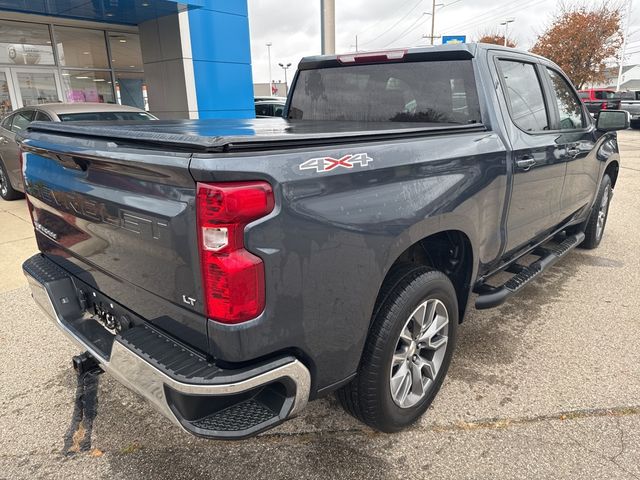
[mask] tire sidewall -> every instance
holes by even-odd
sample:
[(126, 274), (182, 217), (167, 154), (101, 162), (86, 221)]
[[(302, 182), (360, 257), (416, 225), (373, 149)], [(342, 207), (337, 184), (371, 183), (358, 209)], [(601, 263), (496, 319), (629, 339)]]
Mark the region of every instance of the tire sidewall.
[[(386, 342), (382, 349), (382, 368), (378, 375), (377, 384), (378, 390), (381, 394), (379, 400), (385, 421), (385, 431), (395, 431), (403, 428), (417, 419), (425, 412), (438, 392), (446, 374), (455, 348), (458, 319), (458, 306), (454, 287), (446, 276), (438, 272), (428, 272), (415, 279), (408, 287), (401, 292), (402, 304), (401, 308), (394, 311), (381, 310), (381, 314), (386, 314), (385, 322), (392, 322)], [(445, 356), (435, 381), (428, 392), (422, 400), (412, 407), (404, 408), (397, 406), (393, 400), (389, 383), (392, 359), (401, 332), (410, 316), (419, 305), (429, 299), (439, 299), (445, 306), (449, 316), (449, 321), (447, 334), (448, 338)], [(396, 318), (389, 318), (390, 314)]]
[[(612, 185), (610, 177), (606, 174), (603, 178), (592, 214), (591, 222), (593, 222), (593, 233), (594, 237), (593, 242), (593, 248), (599, 246), (604, 236), (608, 219), (609, 210), (611, 205)], [(609, 197), (603, 227), (599, 237), (597, 233), (597, 222), (603, 196), (608, 189)]]

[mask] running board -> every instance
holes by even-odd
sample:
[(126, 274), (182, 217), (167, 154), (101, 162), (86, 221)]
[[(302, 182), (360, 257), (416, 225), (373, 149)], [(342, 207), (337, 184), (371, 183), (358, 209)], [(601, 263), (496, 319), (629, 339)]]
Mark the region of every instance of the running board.
[(508, 298), (516, 293), (541, 274), (583, 241), (586, 236), (581, 232), (566, 238), (562, 243), (550, 247), (546, 246), (535, 249), (532, 253), (541, 257), (529, 266), (523, 266), (516, 264), (512, 265), (505, 270), (516, 274), (500, 286), (496, 287), (485, 285), (480, 287), (480, 294), (477, 298), (475, 303), (476, 309), (486, 309), (498, 306), (505, 302)]

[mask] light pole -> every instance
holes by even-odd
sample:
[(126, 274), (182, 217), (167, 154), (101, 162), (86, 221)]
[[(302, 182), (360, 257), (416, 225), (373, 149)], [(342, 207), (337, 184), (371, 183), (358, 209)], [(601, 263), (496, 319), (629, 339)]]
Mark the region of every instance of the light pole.
[(504, 45), (506, 48), (507, 44), (509, 26), (509, 23), (513, 23), (516, 19), (512, 17), (506, 19), (502, 22), (499, 24), (505, 26)]
[(269, 92), (270, 96), (273, 96), (272, 74), (271, 65), (271, 50), (272, 42), (267, 42), (266, 45), (268, 49), (268, 57), (269, 77)]
[(288, 94), (288, 89), (287, 72), (288, 68), (290, 68), (292, 64), (291, 63), (287, 63), (285, 66), (283, 63), (279, 63), (279, 66), (284, 70), (285, 84), (285, 93)]
[(321, 18), (321, 53), (324, 55), (330, 55), (335, 54), (335, 0), (320, 0)]

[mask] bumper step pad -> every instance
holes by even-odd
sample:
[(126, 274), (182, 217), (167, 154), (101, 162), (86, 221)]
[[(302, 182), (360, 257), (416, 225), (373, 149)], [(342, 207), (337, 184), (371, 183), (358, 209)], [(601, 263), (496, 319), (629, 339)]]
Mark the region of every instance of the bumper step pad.
[(498, 306), (505, 302), (509, 297), (519, 291), (577, 246), (584, 240), (584, 233), (578, 233), (566, 238), (562, 243), (535, 249), (532, 253), (540, 258), (528, 266), (515, 265), (511, 265), (506, 271), (518, 272), (516, 274), (501, 285), (496, 287), (485, 284), (480, 285), (475, 291), (480, 294), (476, 300), (476, 309), (485, 309)]

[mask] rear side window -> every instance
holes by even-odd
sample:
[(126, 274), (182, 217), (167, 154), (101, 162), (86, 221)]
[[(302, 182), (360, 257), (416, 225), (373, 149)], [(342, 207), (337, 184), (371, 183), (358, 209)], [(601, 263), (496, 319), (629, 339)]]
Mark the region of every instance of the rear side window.
[(11, 128), (11, 123), (13, 119), (13, 115), (9, 115), (3, 119), (0, 125), (4, 128), (8, 130), (12, 129)]
[(480, 109), (471, 61), (462, 60), (458, 61), (438, 61), (359, 65), (300, 71), (289, 109), (289, 119), (377, 122), (417, 122), (427, 124), (468, 124), (481, 123)]
[(24, 131), (33, 119), (34, 110), (25, 110), (16, 113), (12, 122), (11, 131), (18, 133)]
[(35, 116), (34, 121), (51, 121), (51, 118), (45, 113), (41, 111), (36, 111), (36, 115)]
[(85, 113), (62, 114), (57, 114), (61, 122), (73, 121), (143, 121), (154, 120), (154, 117), (144, 112), (83, 112)]
[(615, 97), (615, 92), (611, 91), (597, 90), (595, 92), (594, 90), (594, 95), (597, 100), (604, 100), (611, 99)]
[(507, 60), (499, 60), (501, 71), (506, 89), (506, 96), (510, 106), (510, 111), (513, 122), (524, 131), (532, 132), (545, 130), (549, 130), (549, 122), (544, 99), (543, 91), (534, 65), (530, 63)]
[(256, 111), (256, 115), (261, 116), (271, 116), (273, 115), (272, 106), (271, 104), (256, 104), (255, 109)]
[(572, 88), (562, 76), (554, 70), (546, 68), (552, 83), (559, 114), (559, 129), (566, 130), (584, 128), (586, 124), (580, 100), (576, 96)]

